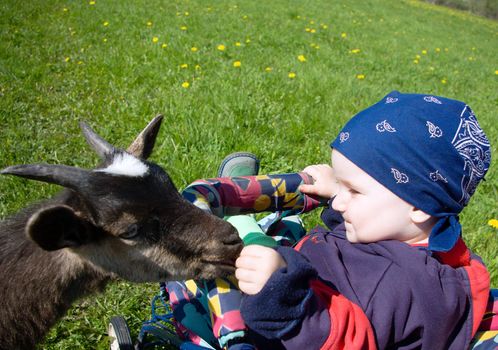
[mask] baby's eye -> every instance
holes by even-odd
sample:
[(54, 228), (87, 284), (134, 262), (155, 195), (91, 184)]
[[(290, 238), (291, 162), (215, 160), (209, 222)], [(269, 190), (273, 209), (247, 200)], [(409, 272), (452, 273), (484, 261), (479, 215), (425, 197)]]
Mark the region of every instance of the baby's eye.
[(351, 194), (360, 194), (360, 192), (354, 189), (350, 188), (349, 191)]

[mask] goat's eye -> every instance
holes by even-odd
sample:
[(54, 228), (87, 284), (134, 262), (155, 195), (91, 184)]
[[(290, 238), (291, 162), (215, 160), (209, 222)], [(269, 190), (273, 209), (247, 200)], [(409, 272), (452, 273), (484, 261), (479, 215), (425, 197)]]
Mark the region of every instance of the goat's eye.
[(124, 239), (133, 239), (137, 237), (139, 233), (139, 228), (137, 224), (133, 224), (129, 226), (126, 232), (118, 236), (121, 238)]

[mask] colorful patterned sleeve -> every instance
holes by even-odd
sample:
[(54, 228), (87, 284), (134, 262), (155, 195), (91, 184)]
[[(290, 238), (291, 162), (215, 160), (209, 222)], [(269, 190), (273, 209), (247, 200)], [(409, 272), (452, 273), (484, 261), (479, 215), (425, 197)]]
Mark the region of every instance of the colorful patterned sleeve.
[(262, 212), (269, 212), (292, 211), (296, 214), (308, 212), (320, 206), (326, 205), (326, 201), (303, 194), (298, 189), (301, 184), (309, 184), (313, 181), (311, 177), (305, 173), (291, 173), (288, 174), (264, 175), (205, 179), (196, 181), (183, 190), (182, 194), (184, 198), (204, 210), (209, 211), (219, 217)]

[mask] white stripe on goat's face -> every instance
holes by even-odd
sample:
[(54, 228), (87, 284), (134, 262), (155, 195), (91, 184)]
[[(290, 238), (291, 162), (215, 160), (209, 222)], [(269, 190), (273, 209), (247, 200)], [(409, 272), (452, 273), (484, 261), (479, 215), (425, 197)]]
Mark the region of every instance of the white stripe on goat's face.
[(149, 169), (148, 166), (137, 158), (127, 153), (123, 152), (115, 155), (113, 160), (111, 164), (105, 168), (101, 169), (96, 169), (95, 171), (103, 172), (111, 174), (128, 176), (133, 177), (142, 177), (147, 174)]

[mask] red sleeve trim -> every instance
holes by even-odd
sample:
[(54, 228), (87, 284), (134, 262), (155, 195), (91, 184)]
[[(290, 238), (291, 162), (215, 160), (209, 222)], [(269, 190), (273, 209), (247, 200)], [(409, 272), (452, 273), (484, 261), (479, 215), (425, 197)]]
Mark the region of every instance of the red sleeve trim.
[(329, 311), (331, 328), (329, 336), (320, 349), (338, 349), (350, 349), (354, 350), (359, 349), (377, 349), (374, 335), (372, 327), (367, 317), (359, 306), (353, 303), (338, 292), (332, 289), (319, 280), (312, 280), (311, 287), (316, 295), (325, 303)]
[(437, 258), (441, 263), (449, 265), (454, 268), (466, 266), (470, 265), (471, 258), (471, 254), (462, 238), (459, 238), (455, 245), (450, 251), (446, 252), (436, 252), (434, 253)]
[(490, 287), (490, 276), (485, 266), (478, 261), (474, 259), (470, 261), (470, 265), (464, 267), (468, 275), (472, 297), (473, 319), (472, 336), (474, 336), (480, 324), (486, 310), (489, 297)]
[(296, 251), (300, 251), (300, 250), (302, 246), (311, 236), (309, 233), (308, 235), (304, 236), (296, 245), (294, 248)]

